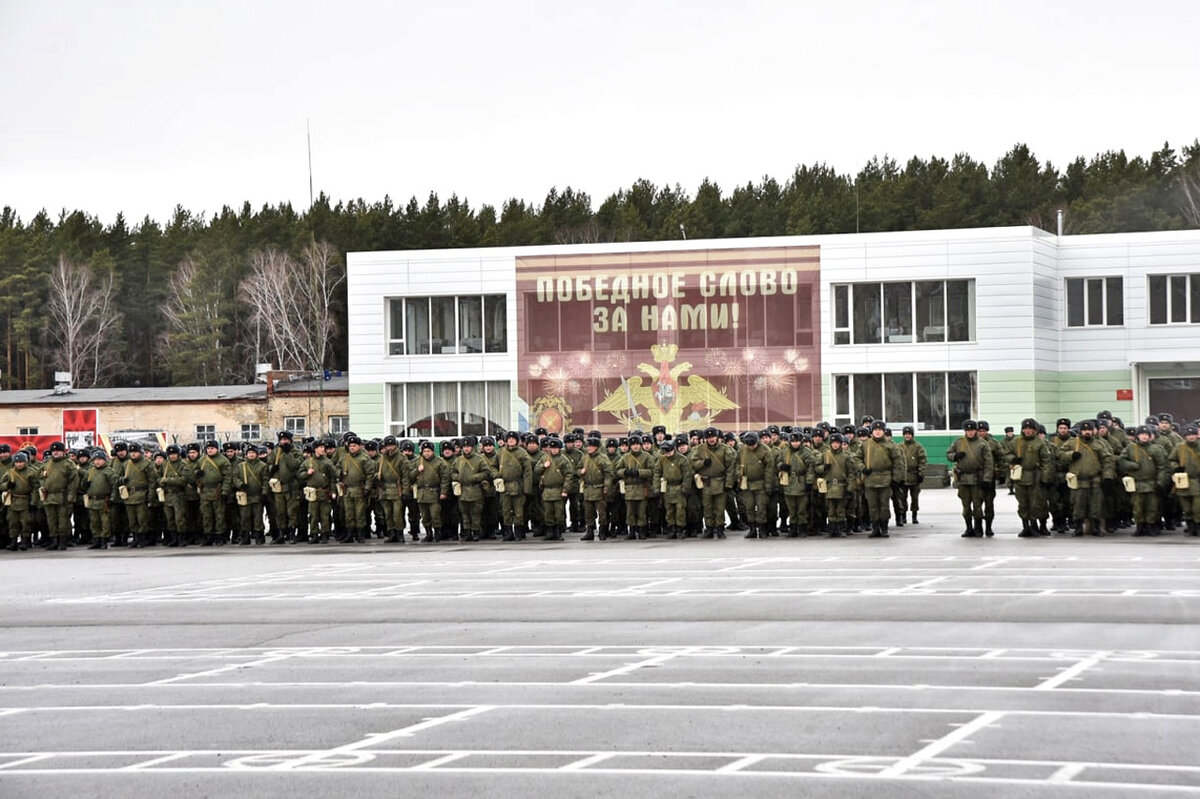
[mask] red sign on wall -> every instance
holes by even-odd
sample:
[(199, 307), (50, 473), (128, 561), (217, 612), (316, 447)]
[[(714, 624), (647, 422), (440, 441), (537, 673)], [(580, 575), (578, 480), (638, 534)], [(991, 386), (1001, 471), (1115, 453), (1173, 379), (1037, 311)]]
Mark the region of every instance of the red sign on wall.
[(1131, 389), (1116, 389), (1116, 399), (1119, 401), (1132, 401), (1134, 397), (1133, 390)]
[(530, 409), (530, 425), (558, 432), (576, 426), (599, 429), (606, 435), (663, 425), (672, 433), (712, 425), (729, 429), (752, 429), (770, 424), (811, 423), (820, 415), (819, 247), (773, 247), (748, 249), (526, 257), (516, 259), (519, 393)]

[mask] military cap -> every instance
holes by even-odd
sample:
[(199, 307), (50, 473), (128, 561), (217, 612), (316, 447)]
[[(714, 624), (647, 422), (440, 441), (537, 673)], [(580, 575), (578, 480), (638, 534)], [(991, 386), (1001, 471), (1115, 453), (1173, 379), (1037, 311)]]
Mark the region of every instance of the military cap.
[(293, 433), (288, 430), (280, 430), (277, 434), (277, 439), (281, 441), (286, 439), (290, 441), (293, 440)]
[(238, 443), (231, 441), (226, 441), (222, 447), (223, 451), (236, 450), (238, 449)]
[(737, 436), (731, 431), (724, 433), (723, 439), (726, 441), (737, 441)]
[(11, 446), (5, 442), (4, 444), (0, 444), (0, 453), (11, 453)]
[(854, 435), (856, 431), (855, 425), (851, 424), (847, 424), (841, 428), (842, 435)]
[(1167, 412), (1163, 412), (1158, 414), (1158, 420), (1160, 423), (1163, 422), (1173, 423), (1174, 419), (1172, 414)]
[(710, 426), (703, 431), (703, 435), (705, 438), (714, 437), (719, 437), (720, 433), (718, 429)]
[(1095, 431), (1095, 425), (1094, 421), (1089, 419), (1090, 420), (1084, 420), (1080, 422), (1079, 427), (1080, 431), (1090, 430)]
[(206, 449), (209, 448), (219, 449), (220, 447), (219, 443), (215, 440), (209, 440), (206, 441), (204, 445)]
[(794, 443), (803, 441), (803, 434), (794, 429), (787, 434), (788, 440)]
[(870, 435), (870, 431), (865, 427), (859, 427), (856, 429), (852, 430), (853, 434), (857, 437), (864, 438)]
[(107, 460), (108, 458), (107, 453), (101, 448), (96, 448), (91, 451), (90, 456), (92, 460), (98, 459)]
[(990, 425), (988, 421), (984, 420), (979, 420), (977, 423), (980, 430), (986, 431), (990, 431)]
[(544, 445), (549, 448), (557, 448), (562, 449), (563, 443), (559, 438), (552, 436), (548, 436)]
[(881, 420), (877, 420), (871, 424), (871, 429), (874, 430), (878, 429), (881, 430), (886, 430), (887, 428), (886, 423)]
[(547, 429), (543, 427), (538, 427), (534, 432), (537, 436), (542, 437), (547, 435)]
[(675, 444), (672, 440), (668, 438), (663, 440), (659, 446), (660, 450), (664, 453), (668, 453), (673, 452), (675, 448)]
[(1037, 430), (1038, 434), (1044, 435), (1048, 432), (1044, 424), (1039, 423), (1037, 426)]
[(182, 454), (180, 447), (176, 444), (172, 444), (167, 447), (166, 452), (168, 455), (173, 454)]
[(781, 431), (778, 425), (773, 424), (768, 426), (767, 430), (769, 434), (779, 434)]
[(667, 432), (667, 428), (663, 425), (655, 425), (652, 429), (652, 434), (656, 434), (661, 433), (665, 435)]
[(585, 432), (583, 428), (578, 426), (573, 428), (571, 432), (579, 436), (583, 436), (584, 432)]
[(601, 439), (598, 437), (590, 437), (586, 439), (585, 445), (589, 447), (595, 447), (599, 448), (601, 445)]
[(520, 441), (521, 437), (519, 433), (515, 431), (509, 431), (505, 434), (504, 439), (505, 441), (514, 440)]
[(1056, 427), (1061, 426), (1071, 427), (1072, 423), (1070, 418), (1065, 417), (1059, 418), (1056, 422)]
[(379, 442), (374, 439), (370, 439), (364, 443), (364, 448), (368, 451), (378, 451), (380, 447)]
[(326, 438), (321, 444), (328, 450), (336, 449), (336, 444), (333, 438)]
[(830, 443), (836, 443), (841, 444), (845, 442), (844, 436), (838, 432), (834, 432), (830, 437)]
[(1157, 426), (1159, 421), (1156, 415), (1151, 415), (1145, 418), (1145, 424), (1153, 426)]
[(1027, 428), (1037, 430), (1038, 424), (1036, 420), (1032, 418), (1026, 418), (1021, 422), (1021, 426), (1022, 430)]
[(462, 447), (476, 447), (479, 443), (479, 439), (473, 435), (469, 435), (461, 438), (460, 443)]
[(428, 450), (433, 451), (434, 447), (433, 443), (427, 440), (421, 440), (419, 447), (422, 451)]
[(415, 444), (410, 440), (406, 439), (400, 442), (400, 450), (403, 452), (411, 452), (415, 451)]
[(828, 429), (829, 428), (819, 425), (810, 431), (810, 435), (813, 437), (820, 437), (824, 438)]
[(590, 438), (594, 437), (597, 438), (601, 438), (602, 436), (601, 432), (597, 429), (593, 429), (586, 432), (586, 437)]
[(606, 448), (615, 448), (619, 446), (619, 442), (617, 438), (611, 437), (606, 440), (605, 444)]
[(200, 445), (196, 442), (191, 442), (186, 445), (186, 450), (190, 452), (192, 451), (199, 452), (201, 449)]
[(123, 441), (119, 441), (114, 443), (113, 449), (114, 453), (118, 452), (129, 451), (129, 445)]
[(20, 451), (13, 456), (13, 461), (16, 463), (27, 463), (29, 458), (27, 454), (23, 451)]
[(60, 441), (56, 441), (51, 444), (49, 448), (50, 452), (62, 451), (65, 452), (66, 448), (64, 444)]
[(752, 446), (758, 444), (760, 439), (759, 434), (753, 431), (748, 431), (742, 434), (742, 441), (746, 444)]
[(483, 436), (480, 440), (480, 446), (495, 446), (496, 442), (492, 436)]
[(132, 453), (133, 452), (142, 452), (143, 448), (139, 442), (133, 442), (128, 445), (128, 451)]
[(978, 423), (974, 420), (968, 419), (963, 422), (963, 431), (978, 430)]
[(867, 426), (871, 424), (875, 421), (873, 416), (868, 414), (869, 415), (863, 415), (860, 420), (860, 426)]
[(1200, 426), (1193, 424), (1189, 424), (1184, 427), (1184, 435), (1196, 435), (1200, 434)]
[(629, 438), (624, 436), (619, 439), (618, 446), (628, 446), (630, 442)]
[(1097, 415), (1097, 419), (1102, 419), (1111, 420), (1113, 417), (1111, 411), (1105, 410), (1101, 410)]
[(902, 428), (902, 434), (915, 434), (915, 430), (913, 426), (909, 425)]

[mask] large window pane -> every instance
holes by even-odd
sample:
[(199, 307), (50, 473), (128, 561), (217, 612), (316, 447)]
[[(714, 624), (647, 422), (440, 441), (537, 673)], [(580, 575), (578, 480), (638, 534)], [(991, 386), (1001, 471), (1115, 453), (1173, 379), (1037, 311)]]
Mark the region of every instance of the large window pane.
[(429, 326), (429, 298), (409, 298), (404, 301), (405, 308), (406, 340), (406, 355), (427, 354), (431, 353)]
[(476, 353), (483, 352), (483, 334), (482, 297), (458, 297), (458, 353)]
[(433, 435), (440, 437), (451, 437), (460, 436), (458, 387), (458, 383), (433, 383)]
[(876, 374), (860, 374), (854, 376), (854, 392), (855, 410), (853, 422), (857, 423), (863, 416), (869, 415), (875, 418), (883, 418), (882, 390), (883, 386), (882, 375)]
[(462, 434), (481, 436), (487, 433), (486, 417), (487, 411), (485, 382), (465, 382), (461, 384)]
[(431, 299), (430, 314), (432, 340), (431, 351), (435, 354), (452, 354), (456, 352), (456, 338), (455, 301), (453, 297), (435, 297)]
[(945, 305), (944, 281), (920, 281), (915, 283), (915, 305), (916, 309), (915, 330), (918, 342), (941, 342), (946, 340)]
[(428, 383), (416, 383), (407, 385), (407, 415), (405, 419), (407, 426), (405, 435), (411, 437), (429, 437), (435, 434), (433, 430), (431, 395), (432, 386)]
[(1187, 276), (1180, 275), (1169, 277), (1170, 291), (1170, 322), (1175, 323), (1187, 322)]
[(388, 412), (390, 433), (404, 435), (406, 417), (405, 412), (405, 384), (392, 384), (389, 388), (389, 399)]
[(834, 299), (834, 345), (850, 344), (850, 330), (849, 285), (838, 285), (833, 287)]
[(505, 295), (486, 295), (484, 299), (484, 326), (485, 352), (492, 353), (502, 353), (507, 352), (507, 301)]
[(909, 373), (885, 375), (884, 402), (884, 419), (890, 423), (906, 422), (914, 420), (913, 385), (913, 375)]
[(1100, 279), (1088, 279), (1086, 285), (1087, 325), (1104, 325), (1104, 303), (1103, 299), (1104, 281)]
[(1085, 322), (1084, 312), (1085, 308), (1084, 297), (1084, 279), (1068, 279), (1066, 283), (1067, 299), (1067, 324), (1072, 327), (1083, 326)]
[(880, 343), (882, 331), (881, 304), (881, 288), (879, 283), (867, 283), (853, 285), (853, 316), (854, 344)]
[(946, 384), (945, 375), (941, 373), (918, 373), (916, 377), (917, 387), (917, 421), (923, 430), (942, 430), (947, 429)]
[(1189, 277), (1190, 289), (1190, 322), (1195, 323), (1200, 322), (1200, 280), (1200, 276), (1193, 275)]
[(974, 281), (946, 281), (946, 291), (947, 341), (974, 341), (974, 304), (973, 300), (974, 286)]
[(833, 379), (835, 380), (834, 403), (834, 411), (835, 415), (848, 417), (851, 413), (850, 392), (850, 375), (838, 375)]
[(491, 381), (486, 384), (487, 392), (487, 410), (488, 434), (494, 435), (508, 429), (511, 423), (511, 392), (509, 383), (502, 381)]
[(393, 299), (388, 301), (389, 313), (389, 329), (388, 336), (389, 340), (388, 355), (404, 355), (404, 299)]
[(1108, 325), (1123, 326), (1123, 278), (1106, 278), (1106, 316), (1105, 323)]
[(1151, 324), (1167, 324), (1167, 278), (1163, 276), (1150, 276), (1149, 281), (1149, 311)]
[(908, 343), (913, 341), (912, 308), (912, 283), (887, 283), (883, 285), (884, 295), (884, 321), (888, 342)]
[(962, 423), (973, 415), (974, 385), (974, 372), (949, 372), (947, 376), (949, 407), (948, 422), (951, 429), (961, 429)]

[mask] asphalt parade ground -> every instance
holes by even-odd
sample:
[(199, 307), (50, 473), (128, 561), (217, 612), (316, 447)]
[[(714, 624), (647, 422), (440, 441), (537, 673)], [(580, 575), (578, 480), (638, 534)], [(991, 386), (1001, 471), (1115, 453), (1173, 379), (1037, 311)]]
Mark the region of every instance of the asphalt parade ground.
[(924, 491), (921, 524), (892, 530), (892, 538), (646, 541), (554, 542), (198, 548), (20, 553), (0, 557), (0, 731), (0, 797), (386, 796), (493, 797), (1075, 797), (1200, 796), (1200, 540), (1183, 536), (1019, 539), (1013, 498), (999, 496), (996, 539), (964, 539), (953, 491)]

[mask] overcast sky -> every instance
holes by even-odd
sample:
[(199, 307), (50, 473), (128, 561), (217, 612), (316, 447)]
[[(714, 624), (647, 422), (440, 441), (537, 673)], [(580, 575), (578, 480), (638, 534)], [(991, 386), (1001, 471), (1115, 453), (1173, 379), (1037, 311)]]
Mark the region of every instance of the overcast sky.
[(336, 200), (425, 199), (431, 191), (498, 206), (514, 195), (539, 205), (550, 188), (571, 186), (591, 194), (594, 205), (640, 178), (694, 189), (707, 175), (725, 190), (769, 175), (785, 181), (796, 165), (822, 162), (851, 174), (873, 155), (907, 158), (969, 154), (990, 166), (1018, 141), (1059, 166), (1112, 148), (1146, 156), (1168, 141), (1177, 148), (1200, 137), (1195, 39), (1200, 7), (1194, 0), (1130, 3), (1111, 0), (924, 0), (714, 2), (463, 0), (388, 2), (68, 0), (0, 0), (0, 200), (27, 220), (39, 210), (82, 209), (108, 222), (121, 210), (132, 223), (147, 214), (164, 221), (177, 203), (195, 212), (290, 201), (301, 210), (309, 201), (306, 120), (311, 124), (313, 185)]

